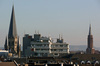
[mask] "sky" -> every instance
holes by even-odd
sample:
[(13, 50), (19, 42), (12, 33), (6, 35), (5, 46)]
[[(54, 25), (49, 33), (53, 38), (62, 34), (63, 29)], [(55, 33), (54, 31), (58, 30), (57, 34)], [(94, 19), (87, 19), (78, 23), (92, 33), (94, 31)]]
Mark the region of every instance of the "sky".
[(5, 39), (8, 33), (10, 21), (11, 16), (12, 6), (14, 3), (15, 15), (16, 22), (17, 28), (17, 32), (20, 37), (21, 41), (21, 44), (23, 44), (22, 39), (24, 35), (24, 34), (28, 34), (32, 35), (35, 34), (35, 31), (39, 31), (39, 33), (43, 36), (51, 36), (53, 38), (58, 38), (60, 33), (62, 36), (63, 34), (64, 41), (70, 45), (87, 45), (87, 38), (89, 30), (89, 24), (91, 24), (92, 30), (92, 34), (94, 38), (94, 46), (99, 47), (100, 47), (100, 1), (98, 0), (0, 0), (0, 46), (3, 47), (5, 42)]

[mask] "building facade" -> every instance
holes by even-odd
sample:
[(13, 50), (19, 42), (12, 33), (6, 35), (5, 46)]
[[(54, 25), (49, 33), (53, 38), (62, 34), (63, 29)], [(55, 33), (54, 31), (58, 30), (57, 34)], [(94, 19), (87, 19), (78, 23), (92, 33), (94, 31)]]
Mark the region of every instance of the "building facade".
[(10, 54), (11, 52), (13, 56), (15, 56), (20, 57), (21, 48), (20, 50), (21, 46), (19, 42), (19, 38), (17, 34), (16, 24), (15, 20), (14, 7), (13, 5), (12, 10), (12, 11), (10, 23), (8, 36), (6, 38), (5, 45), (4, 46), (5, 50), (8, 50)]
[(41, 37), (41, 34), (34, 34), (34, 41), (31, 41), (31, 46), (33, 50), (34, 54), (35, 52), (34, 56), (42, 56), (40, 57), (44, 56), (48, 56), (51, 52), (51, 43), (52, 45), (51, 38), (49, 37)]
[(52, 43), (51, 48), (51, 55), (54, 56), (58, 56), (62, 54), (69, 54), (69, 44), (62, 42), (64, 43)]
[[(30, 43), (32, 40), (32, 36), (31, 36), (28, 34), (26, 34), (23, 38), (23, 56), (24, 56), (28, 55), (25, 53), (28, 51), (28, 47), (32, 46), (31, 45)], [(27, 49), (27, 50), (26, 51), (26, 49)], [(28, 54), (29, 54), (29, 53), (28, 52)]]
[(88, 45), (86, 51), (87, 54), (94, 54), (95, 53), (95, 49), (93, 47), (93, 35), (91, 33), (91, 26), (90, 24), (89, 30), (88, 41), (87, 39), (88, 43), (87, 41)]
[[(27, 47), (23, 49), (25, 49), (23, 53), (25, 53), (26, 56), (30, 56), (34, 55), (32, 56), (42, 57), (55, 56), (59, 56), (61, 54), (68, 54), (69, 52), (69, 44), (68, 44), (64, 42), (63, 43), (63, 39), (60, 39), (60, 38), (55, 41), (58, 41), (54, 43), (52, 39), (53, 38), (48, 37), (44, 37), (40, 35), (42, 34), (34, 34), (34, 38), (31, 38), (31, 39), (28, 44), (30, 45), (25, 46)], [(27, 44), (25, 43), (27, 40), (24, 42), (22, 42), (26, 44), (22, 44), (25, 45)], [(25, 37), (24, 36), (24, 38), (25, 38)], [(28, 51), (28, 52), (27, 53), (27, 51)]]

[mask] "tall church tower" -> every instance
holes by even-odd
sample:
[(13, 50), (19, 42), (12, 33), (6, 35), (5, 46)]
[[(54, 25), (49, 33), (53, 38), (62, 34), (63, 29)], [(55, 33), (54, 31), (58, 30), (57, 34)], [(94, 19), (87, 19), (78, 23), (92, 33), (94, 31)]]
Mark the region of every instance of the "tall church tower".
[(90, 24), (89, 30), (88, 41), (87, 39), (88, 43), (88, 46), (86, 50), (86, 53), (89, 54), (94, 54), (95, 53), (95, 49), (93, 47), (93, 35), (91, 33), (91, 26)]
[[(12, 10), (12, 11), (10, 23), (8, 37), (6, 38), (5, 45), (5, 50), (6, 50), (10, 51), (8, 52), (11, 53), (16, 56), (17, 55), (18, 57), (20, 52), (19, 49), (20, 49), (19, 45), (20, 47), (19, 43), (19, 39), (17, 35), (16, 23), (15, 20), (14, 7), (13, 5)], [(19, 51), (19, 52), (18, 53), (18, 51)]]

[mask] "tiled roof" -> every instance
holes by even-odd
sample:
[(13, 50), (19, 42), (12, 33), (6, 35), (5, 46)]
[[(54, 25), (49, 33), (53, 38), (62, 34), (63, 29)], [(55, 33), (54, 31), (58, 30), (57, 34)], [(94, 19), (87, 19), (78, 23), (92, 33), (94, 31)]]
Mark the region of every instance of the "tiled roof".
[(15, 66), (17, 65), (13, 62), (0, 62), (0, 66)]

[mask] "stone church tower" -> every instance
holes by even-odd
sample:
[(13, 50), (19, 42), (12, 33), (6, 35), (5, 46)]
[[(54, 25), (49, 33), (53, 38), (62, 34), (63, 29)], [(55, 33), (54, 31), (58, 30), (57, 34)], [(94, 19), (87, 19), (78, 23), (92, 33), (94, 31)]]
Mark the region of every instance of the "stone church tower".
[(88, 45), (86, 51), (87, 54), (94, 54), (95, 53), (95, 49), (93, 47), (93, 35), (91, 33), (91, 26), (90, 24), (89, 30), (88, 41)]
[(20, 54), (19, 53), (21, 52), (20, 48), (21, 48), (19, 44), (19, 38), (17, 34), (16, 24), (15, 20), (14, 7), (13, 5), (12, 10), (12, 11), (10, 23), (8, 36), (6, 38), (5, 45), (4, 46), (5, 50), (8, 50), (10, 54), (11, 52), (13, 55), (14, 56), (18, 56), (19, 58)]

